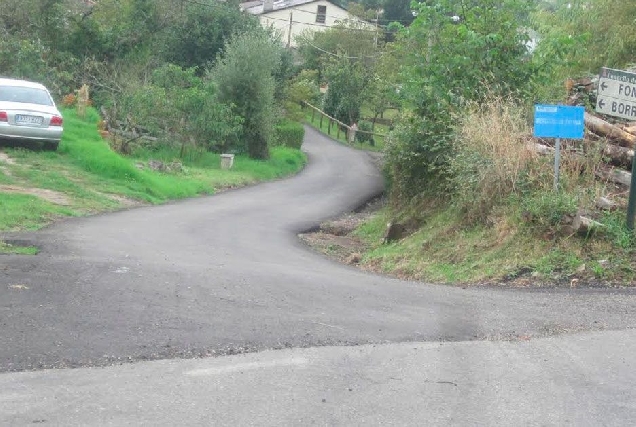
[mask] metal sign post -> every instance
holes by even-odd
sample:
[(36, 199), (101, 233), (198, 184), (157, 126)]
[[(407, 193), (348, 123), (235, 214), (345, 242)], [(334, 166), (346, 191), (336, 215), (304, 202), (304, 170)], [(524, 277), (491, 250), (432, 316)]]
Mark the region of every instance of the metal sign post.
[[(632, 73), (620, 70), (616, 70), (608, 68), (602, 68), (599, 78), (598, 86), (596, 111), (603, 114), (626, 119), (636, 120), (636, 73)], [(636, 159), (632, 158), (632, 168), (626, 224), (629, 230), (634, 230), (634, 217), (636, 213)]]
[(579, 107), (560, 105), (549, 105), (539, 104), (535, 105), (534, 124), (534, 136), (545, 138), (556, 138), (555, 145), (554, 180), (554, 189), (558, 192), (560, 169), (560, 154), (561, 138), (574, 139), (583, 139), (584, 133), (584, 116), (585, 112), (584, 107)]
[(555, 150), (554, 173), (554, 191), (558, 191), (559, 178), (560, 174), (560, 142), (561, 144), (560, 138), (556, 138), (555, 145)]

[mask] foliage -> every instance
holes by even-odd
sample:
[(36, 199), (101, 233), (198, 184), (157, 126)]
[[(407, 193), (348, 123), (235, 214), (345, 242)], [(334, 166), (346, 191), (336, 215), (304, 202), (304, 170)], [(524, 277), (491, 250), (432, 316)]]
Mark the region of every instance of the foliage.
[(223, 48), (230, 36), (235, 33), (240, 33), (258, 28), (260, 24), (254, 16), (242, 13), (237, 5), (225, 2), (216, 2), (206, 3), (188, 3), (185, 9), (185, 16), (167, 31), (166, 42), (166, 60), (184, 67), (195, 67), (200, 72), (215, 60), (217, 55)]
[(224, 152), (236, 147), (230, 147), (232, 142), (236, 143), (241, 122), (240, 118), (233, 115), (229, 106), (215, 101), (216, 89), (214, 83), (206, 79), (197, 77), (195, 68), (183, 70), (175, 65), (167, 65), (156, 70), (153, 74), (151, 82), (123, 95), (119, 114), (131, 120), (130, 127), (142, 126), (156, 136), (163, 136), (168, 133), (177, 136), (183, 145), (191, 139), (196, 146), (217, 152)]
[(358, 130), (362, 132), (356, 132), (356, 140), (361, 143), (368, 143), (372, 146), (376, 145), (375, 144), (374, 136), (370, 133), (373, 132), (373, 123), (366, 121), (362, 120), (358, 122)]
[(384, 14), (383, 15), (383, 20), (385, 23), (394, 22), (399, 22), (408, 25), (415, 19), (411, 7), (411, 0), (385, 0), (383, 7)]
[(411, 26), (405, 29), (397, 43), (397, 54), (403, 70), (399, 78), (400, 95), (405, 106), (412, 111), (403, 115), (387, 148), (387, 166), (394, 199), (404, 202), (420, 192), (453, 193), (453, 186), (449, 184), (453, 174), (449, 163), (456, 153), (454, 130), (451, 117), (463, 110), (469, 100), (481, 103), (489, 96), (516, 93), (520, 96), (532, 96), (534, 64), (525, 60), (527, 36), (521, 29), (523, 24), (516, 19), (527, 11), (527, 3), (522, 0), (489, 0), (478, 2), (461, 3), (454, 0), (441, 0), (434, 3), (420, 3), (417, 17)]
[(252, 31), (235, 36), (226, 44), (223, 55), (217, 61), (211, 75), (218, 85), (218, 98), (222, 103), (233, 104), (233, 112), (243, 119), (243, 127), (241, 137), (244, 142), (250, 157), (256, 159), (265, 159), (269, 157), (268, 145), (271, 141), (276, 112), (274, 97), (276, 86), (275, 75), (279, 68), (282, 48), (278, 41), (271, 38), (262, 31)]
[(284, 101), (285, 115), (291, 119), (299, 121), (304, 118), (304, 114), (302, 110), (302, 106), (303, 102), (307, 102), (313, 105), (317, 105), (320, 98), (320, 89), (318, 83), (318, 72), (315, 70), (302, 70), (300, 73), (288, 81), (286, 89), (286, 96)]
[(328, 89), (323, 101), (323, 110), (328, 114), (344, 123), (349, 124), (358, 121), (363, 100), (363, 95), (368, 84), (369, 78), (366, 68), (362, 61), (353, 61), (345, 57), (338, 57), (330, 60), (325, 70), (325, 76), (329, 84)]
[(332, 116), (345, 123), (349, 124), (358, 120), (362, 103), (367, 89), (372, 78), (374, 66), (377, 57), (378, 43), (378, 33), (358, 21), (345, 21), (333, 28), (324, 31), (304, 34), (299, 38), (299, 50), (304, 60), (304, 67), (311, 69), (318, 70), (320, 79), (328, 83), (328, 90), (323, 101), (323, 110)]
[(410, 112), (405, 112), (399, 116), (394, 131), (390, 133), (386, 140), (385, 153), (385, 169), (390, 187), (390, 199), (393, 204), (398, 206), (407, 204), (414, 198), (424, 196), (439, 197), (449, 192), (451, 177), (448, 162), (454, 152), (453, 147), (453, 138), (451, 118), (444, 111), (436, 110), (437, 104), (430, 104), (428, 114), (420, 115)]
[(369, 29), (366, 25), (357, 21), (344, 21), (333, 27), (324, 31), (303, 33), (298, 39), (298, 50), (303, 60), (303, 64), (306, 69), (319, 70), (321, 76), (332, 57), (345, 57), (352, 59), (364, 60), (368, 67), (377, 55), (378, 45), (377, 47), (378, 33)]
[(624, 68), (634, 63), (634, 53), (636, 49), (636, 35), (633, 30), (636, 3), (617, 0), (588, 0), (570, 1), (558, 0), (544, 5), (535, 16), (535, 24), (540, 34), (540, 40), (537, 51), (543, 54), (559, 49), (563, 62), (559, 64), (559, 77), (568, 76), (576, 76), (589, 72), (597, 75), (601, 67)]
[(291, 148), (300, 149), (303, 142), (305, 131), (302, 124), (289, 120), (283, 120), (275, 125), (275, 138), (276, 144)]

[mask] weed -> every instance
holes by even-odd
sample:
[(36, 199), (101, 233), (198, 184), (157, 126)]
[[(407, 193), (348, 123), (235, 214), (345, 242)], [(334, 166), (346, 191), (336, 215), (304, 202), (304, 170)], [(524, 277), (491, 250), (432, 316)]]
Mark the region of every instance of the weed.
[(622, 213), (614, 212), (605, 214), (601, 222), (605, 225), (605, 232), (617, 247), (624, 249), (631, 249), (636, 247), (636, 237), (635, 233), (627, 228), (625, 218)]

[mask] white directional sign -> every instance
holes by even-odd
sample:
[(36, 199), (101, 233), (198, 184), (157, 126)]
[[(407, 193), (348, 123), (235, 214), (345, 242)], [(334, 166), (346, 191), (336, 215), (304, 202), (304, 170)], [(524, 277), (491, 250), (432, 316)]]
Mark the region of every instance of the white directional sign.
[(613, 116), (627, 119), (636, 120), (636, 73), (631, 73), (623, 71), (606, 68), (602, 68), (598, 84), (596, 111), (600, 113)]

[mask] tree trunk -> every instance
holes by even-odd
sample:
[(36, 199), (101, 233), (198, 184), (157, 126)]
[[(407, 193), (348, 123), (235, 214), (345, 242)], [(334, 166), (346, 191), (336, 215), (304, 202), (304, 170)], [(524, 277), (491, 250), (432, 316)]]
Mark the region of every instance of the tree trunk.
[(608, 171), (599, 171), (595, 174), (602, 179), (603, 179), (629, 187), (631, 184), (631, 173), (622, 170), (612, 169)]

